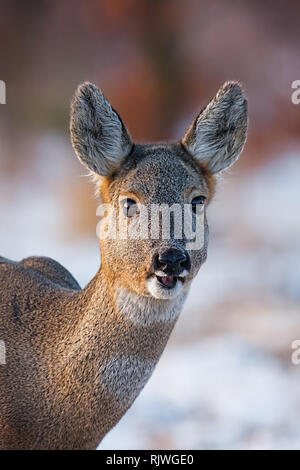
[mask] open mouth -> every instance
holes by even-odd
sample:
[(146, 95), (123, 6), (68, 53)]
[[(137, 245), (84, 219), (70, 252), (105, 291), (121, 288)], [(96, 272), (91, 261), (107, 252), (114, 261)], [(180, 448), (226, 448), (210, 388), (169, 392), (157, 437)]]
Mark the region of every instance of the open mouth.
[(158, 299), (168, 299), (175, 298), (182, 290), (186, 281), (186, 277), (189, 273), (185, 270), (179, 275), (164, 273), (163, 271), (153, 272), (149, 275), (147, 281), (146, 285), (149, 292), (152, 296)]
[(156, 277), (158, 281), (163, 287), (167, 289), (171, 289), (175, 287), (179, 279), (182, 282), (184, 282), (184, 278), (177, 276), (172, 275), (160, 276), (156, 275)]

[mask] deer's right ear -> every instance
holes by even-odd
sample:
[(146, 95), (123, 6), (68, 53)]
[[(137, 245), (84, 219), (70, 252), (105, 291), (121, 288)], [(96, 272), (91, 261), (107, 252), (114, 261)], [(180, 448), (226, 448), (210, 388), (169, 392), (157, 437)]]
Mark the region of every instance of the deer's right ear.
[(70, 129), (73, 147), (80, 161), (92, 172), (105, 177), (110, 175), (113, 171), (121, 165), (131, 151), (133, 144), (129, 133), (118, 114), (114, 110), (99, 89), (93, 84), (86, 82), (79, 86), (72, 101)]

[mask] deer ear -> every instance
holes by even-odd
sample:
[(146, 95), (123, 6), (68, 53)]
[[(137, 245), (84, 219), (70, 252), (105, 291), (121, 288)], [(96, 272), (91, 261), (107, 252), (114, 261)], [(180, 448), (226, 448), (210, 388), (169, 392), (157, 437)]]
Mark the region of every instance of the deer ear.
[(198, 161), (205, 164), (212, 173), (217, 173), (232, 165), (238, 158), (243, 149), (246, 140), (248, 121), (247, 100), (240, 85), (235, 82), (226, 82), (220, 89), (217, 94), (200, 113), (191, 126), (182, 140), (182, 143), (188, 152)]
[(111, 106), (102, 93), (96, 86), (87, 82), (79, 86), (76, 92), (71, 105), (71, 118), (70, 127), (72, 143), (75, 151), (81, 163), (93, 173), (103, 176), (108, 176), (117, 168), (121, 165), (131, 151), (133, 144), (129, 133), (118, 114)]

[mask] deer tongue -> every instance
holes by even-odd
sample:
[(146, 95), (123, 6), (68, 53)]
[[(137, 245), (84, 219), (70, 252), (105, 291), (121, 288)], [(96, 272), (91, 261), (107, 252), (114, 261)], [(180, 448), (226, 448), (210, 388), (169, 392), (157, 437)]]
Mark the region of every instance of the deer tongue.
[(175, 279), (174, 276), (162, 276), (164, 277), (160, 277), (161, 282), (164, 286), (168, 287), (172, 287), (174, 284)]

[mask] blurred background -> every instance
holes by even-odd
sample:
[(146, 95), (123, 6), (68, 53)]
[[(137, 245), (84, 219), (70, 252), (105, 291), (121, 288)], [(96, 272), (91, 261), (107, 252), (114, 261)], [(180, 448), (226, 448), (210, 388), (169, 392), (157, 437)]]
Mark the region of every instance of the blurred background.
[(10, 1), (0, 1), (0, 79), (7, 83), (7, 105), (0, 105), (0, 251), (3, 256), (17, 260), (33, 254), (51, 256), (66, 266), (84, 287), (99, 269), (100, 257), (95, 230), (97, 221), (93, 188), (72, 150), (68, 131), (70, 100), (77, 85), (86, 80), (96, 83), (121, 115), (137, 142), (174, 140), (182, 137), (192, 120), (226, 79), (241, 80), (249, 99), (250, 125), (248, 142), (241, 158), (219, 184), (216, 196), (208, 211), (211, 235), (208, 259), (195, 281), (190, 295), (167, 348), (149, 383), (119, 425), (106, 436), (100, 449), (255, 449), (300, 448), (300, 367), (291, 364), (291, 341), (300, 338), (300, 105), (291, 104), (292, 82), (300, 78), (299, 29), (300, 3), (295, 0), (278, 1), (120, 0)]

